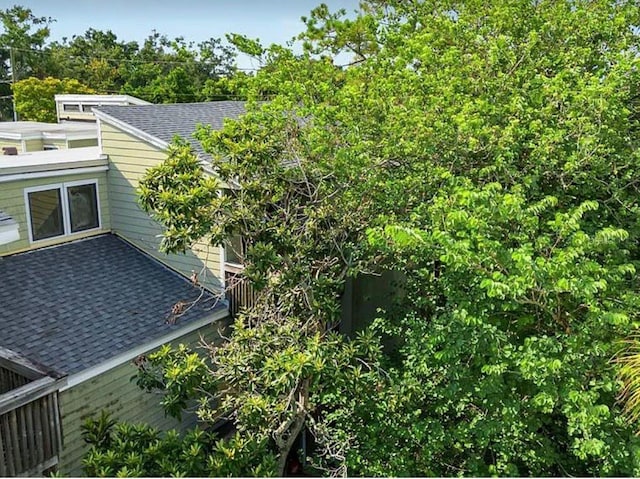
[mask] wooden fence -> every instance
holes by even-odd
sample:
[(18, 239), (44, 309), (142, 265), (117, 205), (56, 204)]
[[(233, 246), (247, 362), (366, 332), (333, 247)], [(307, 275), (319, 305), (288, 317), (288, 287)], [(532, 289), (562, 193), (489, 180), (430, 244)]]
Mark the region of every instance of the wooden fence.
[(241, 271), (225, 271), (225, 277), (226, 293), (229, 306), (229, 312), (233, 318), (242, 308), (252, 306), (256, 299), (257, 294), (251, 286), (249, 282), (244, 278)]
[(0, 477), (25, 476), (37, 476), (57, 465), (61, 442), (61, 428), (58, 401), (58, 391), (67, 379), (54, 372), (35, 364), (11, 351), (0, 347), (0, 388), (3, 392), (0, 396)]

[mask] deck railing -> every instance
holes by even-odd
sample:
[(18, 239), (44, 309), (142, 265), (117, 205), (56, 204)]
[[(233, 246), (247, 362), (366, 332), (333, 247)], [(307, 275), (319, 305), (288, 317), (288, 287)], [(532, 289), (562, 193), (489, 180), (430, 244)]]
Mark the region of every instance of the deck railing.
[(225, 276), (226, 294), (229, 305), (229, 311), (232, 317), (235, 317), (238, 312), (243, 308), (252, 306), (256, 299), (256, 293), (249, 282), (244, 277), (241, 271), (225, 271)]
[(4, 391), (0, 396), (0, 477), (25, 476), (37, 476), (57, 465), (61, 442), (61, 428), (58, 401), (58, 391), (67, 379), (58, 374), (32, 362), (9, 350), (0, 347), (0, 391)]

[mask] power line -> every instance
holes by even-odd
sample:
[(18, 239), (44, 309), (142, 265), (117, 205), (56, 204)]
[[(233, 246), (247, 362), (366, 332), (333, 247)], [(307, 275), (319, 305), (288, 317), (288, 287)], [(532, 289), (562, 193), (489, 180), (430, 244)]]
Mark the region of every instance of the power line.
[[(120, 63), (124, 62), (138, 64), (156, 64), (179, 65), (188, 65), (192, 64), (205, 65), (209, 65), (216, 66), (221, 64), (219, 63), (210, 61), (198, 60), (194, 59), (190, 61), (168, 60), (144, 60), (124, 58), (94, 57), (88, 56), (67, 55), (66, 58), (75, 59), (82, 61), (97, 59), (112, 62)], [(18, 48), (13, 47), (13, 50), (18, 51), (34, 53), (45, 55), (51, 55), (53, 51), (49, 50)], [(261, 70), (261, 68), (250, 68), (233, 66), (235, 70), (256, 72)], [(342, 68), (349, 67), (355, 64), (361, 63), (361, 61), (356, 61), (343, 64), (334, 65), (338, 68)], [(12, 47), (0, 47), (0, 50), (11, 50)]]
[[(122, 58), (96, 57), (69, 55), (66, 58), (84, 61), (96, 59), (121, 63), (124, 62), (138, 64), (156, 64), (179, 65), (188, 65), (192, 64), (218, 66), (221, 63), (217, 62), (192, 59), (191, 61), (169, 60), (145, 60)], [(0, 47), (0, 50), (11, 51), (11, 50), (24, 52), (35, 53), (43, 55), (51, 55), (53, 51), (49, 50), (32, 49), (11, 47)], [(237, 70), (244, 71), (259, 71), (261, 68), (249, 68), (233, 67)]]

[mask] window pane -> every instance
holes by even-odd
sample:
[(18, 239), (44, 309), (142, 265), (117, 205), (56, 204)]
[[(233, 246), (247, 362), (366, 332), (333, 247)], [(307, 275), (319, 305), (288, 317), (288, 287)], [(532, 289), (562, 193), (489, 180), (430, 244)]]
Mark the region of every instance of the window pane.
[(78, 104), (64, 104), (63, 107), (63, 111), (67, 112), (79, 112), (80, 110), (80, 105)]
[(236, 234), (224, 243), (225, 259), (226, 263), (238, 264), (242, 264), (242, 260), (241, 256), (244, 252), (241, 236)]
[(28, 193), (29, 205), (31, 220), (31, 227), (33, 240), (38, 240), (58, 236), (64, 234), (64, 230), (61, 198), (59, 189), (48, 190)]
[(69, 208), (71, 231), (73, 233), (89, 229), (97, 228), (99, 226), (97, 201), (95, 184), (68, 187), (67, 190), (69, 204)]

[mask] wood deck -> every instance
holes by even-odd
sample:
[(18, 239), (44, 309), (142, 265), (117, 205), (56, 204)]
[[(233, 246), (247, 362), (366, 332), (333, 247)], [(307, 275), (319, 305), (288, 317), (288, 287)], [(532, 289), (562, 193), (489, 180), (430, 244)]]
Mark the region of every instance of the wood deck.
[(61, 446), (61, 428), (58, 401), (58, 390), (66, 382), (66, 378), (30, 361), (11, 351), (0, 347), (0, 477), (33, 476), (41, 475), (46, 471), (56, 466)]

